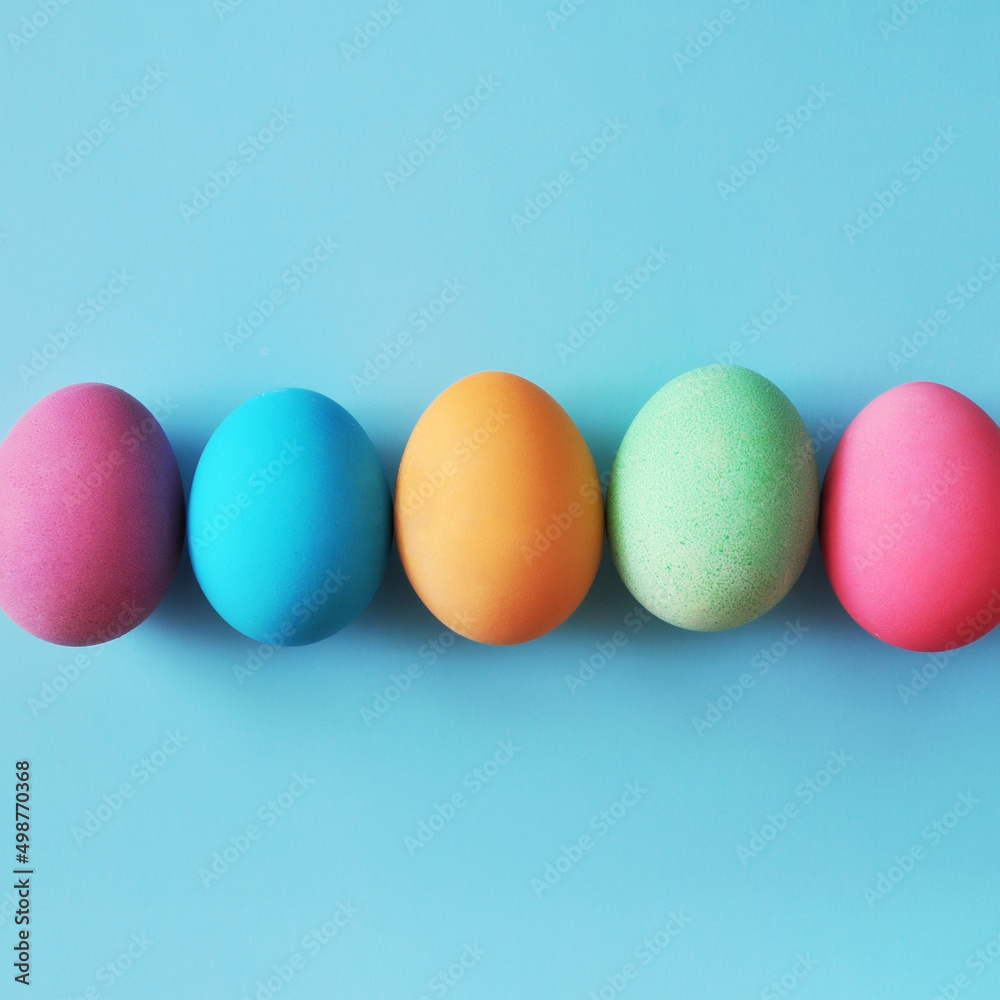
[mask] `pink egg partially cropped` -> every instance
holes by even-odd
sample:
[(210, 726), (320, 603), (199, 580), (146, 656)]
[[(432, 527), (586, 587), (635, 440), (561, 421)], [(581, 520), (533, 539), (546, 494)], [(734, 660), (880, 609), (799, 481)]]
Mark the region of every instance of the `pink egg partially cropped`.
[(935, 383), (917, 382), (897, 386), (872, 401), (850, 424), (833, 456), (824, 484), (820, 528), (821, 551), (835, 592), (850, 615), (870, 633), (892, 645), (915, 651), (938, 652), (959, 648), (989, 632), (1000, 620), (1000, 427), (978, 406), (959, 392)]
[(0, 606), (13, 621), (40, 639), (71, 646), (91, 645), (118, 637), (143, 622), (163, 598), (177, 569), (184, 536), (184, 497), (175, 455), (159, 423), (139, 401), (120, 389), (100, 383), (80, 383), (52, 392), (28, 410), (0, 445)]

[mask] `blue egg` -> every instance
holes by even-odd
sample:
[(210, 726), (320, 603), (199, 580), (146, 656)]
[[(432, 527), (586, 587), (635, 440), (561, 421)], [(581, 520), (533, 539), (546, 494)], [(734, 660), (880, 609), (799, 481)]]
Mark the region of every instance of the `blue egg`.
[(230, 625), (251, 638), (276, 645), (301, 645), (319, 641), (339, 631), (361, 613), (378, 589), (386, 568), (392, 533), (392, 506), (387, 478), (372, 442), (354, 418), (336, 402), (317, 392), (294, 388), (268, 392), (248, 400), (229, 415), (211, 436), (196, 467), (189, 498), (188, 541), (194, 572), (209, 602)]

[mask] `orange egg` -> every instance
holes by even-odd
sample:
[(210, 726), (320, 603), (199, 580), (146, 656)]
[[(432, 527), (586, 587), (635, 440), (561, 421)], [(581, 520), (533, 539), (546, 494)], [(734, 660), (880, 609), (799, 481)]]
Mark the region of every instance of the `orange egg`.
[(431, 403), (416, 425), (401, 459), (395, 499), (396, 534), (404, 568), (419, 597), (445, 625), (469, 639), (492, 644), (514, 644), (537, 638), (558, 626), (576, 609), (591, 586), (599, 564), (604, 538), (604, 503), (597, 470), (585, 440), (570, 417), (555, 400), (535, 384), (514, 374), (491, 371), (470, 375), (449, 387)]

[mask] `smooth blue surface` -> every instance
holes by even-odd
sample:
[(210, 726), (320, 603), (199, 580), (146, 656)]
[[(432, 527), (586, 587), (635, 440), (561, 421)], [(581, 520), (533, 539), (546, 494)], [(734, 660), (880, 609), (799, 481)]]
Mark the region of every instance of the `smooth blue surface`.
[[(0, 428), (57, 386), (88, 379), (120, 384), (158, 414), (188, 483), (209, 434), (234, 407), (265, 389), (303, 385), (345, 404), (373, 439), (390, 479), (418, 414), (448, 384), (477, 369), (511, 369), (553, 393), (582, 429), (603, 471), (639, 407), (674, 375), (728, 357), (771, 378), (800, 409), (825, 465), (846, 423), (878, 392), (914, 378), (948, 383), (1000, 418), (1000, 280), (959, 292), (1000, 247), (997, 173), (999, 12), (993, 0), (926, 0), (892, 30), (889, 0), (810, 4), (782, 0), (718, 3), (589, 0), (554, 22), (555, 1), (417, 4), (406, 1), (364, 50), (344, 53), (373, 3), (236, 4), (221, 17), (209, 0), (153, 5), (73, 0), (16, 51), (9, 38), (39, 3), (13, 0), (0, 11), (0, 250), (4, 311), (0, 353)], [(736, 632), (695, 635), (642, 619), (606, 557), (592, 593), (567, 625), (527, 648), (497, 649), (453, 641), (413, 595), (394, 553), (383, 588), (357, 621), (328, 642), (279, 651), (239, 683), (255, 647), (221, 621), (198, 590), (187, 561), (163, 606), (135, 632), (89, 653), (86, 665), (1, 621), (0, 794), (9, 803), (16, 759), (33, 761), (34, 997), (252, 998), (273, 967), (304, 959), (280, 999), (441, 997), (432, 978), (464, 956), (471, 966), (448, 998), (589, 998), (677, 913), (691, 923), (626, 986), (625, 998), (760, 998), (804, 956), (815, 962), (791, 995), (802, 1000), (891, 997), (921, 1000), (964, 973), (963, 998), (994, 998), (1000, 990), (1000, 962), (965, 964), (999, 935), (1000, 633), (963, 650), (937, 677), (928, 658), (883, 646), (854, 625), (834, 599), (815, 552), (800, 583), (772, 613)], [(61, 180), (52, 164), (106, 118), (114, 129)], [(924, 857), (874, 906), (864, 896), (916, 844)], [(745, 865), (738, 852), (789, 802), (796, 815)], [(125, 782), (133, 793), (91, 837), (74, 830)], [(438, 129), (444, 139), (410, 177), (385, 178)], [(302, 940), (349, 903), (358, 913), (326, 944)], [(242, 837), (248, 849), (214, 882), (198, 874)], [(689, 65), (674, 57), (714, 18), (719, 34)], [(135, 936), (152, 942), (119, 978), (106, 971)], [(719, 186), (767, 144), (767, 157), (732, 194)], [(130, 280), (99, 313), (92, 305), (118, 268)], [(942, 836), (953, 803), (970, 791), (978, 804)], [(557, 863), (570, 869), (540, 898), (532, 884)], [(255, 328), (249, 316), (277, 290), (285, 299)], [(627, 794), (634, 803), (613, 827), (599, 816)], [(851, 757), (810, 800), (833, 753)], [(577, 863), (558, 860), (586, 835), (593, 841)], [(324, 239), (338, 244), (325, 262), (304, 263)], [(0, 835), (11, 864), (12, 818), (6, 805)], [(3, 962), (0, 997), (19, 994)], [(5, 915), (0, 948), (10, 956), (13, 926)], [(934, 678), (908, 695), (915, 669)], [(148, 80), (144, 100), (118, 97)]]
[(389, 487), (375, 447), (355, 419), (341, 406), (316, 391), (285, 389), (260, 394), (235, 409), (212, 435), (197, 464), (188, 501), (188, 548), (195, 577), (211, 605), (233, 627), (273, 649), (307, 644), (327, 638), (355, 619), (368, 605), (384, 577), (392, 534), (392, 513)]

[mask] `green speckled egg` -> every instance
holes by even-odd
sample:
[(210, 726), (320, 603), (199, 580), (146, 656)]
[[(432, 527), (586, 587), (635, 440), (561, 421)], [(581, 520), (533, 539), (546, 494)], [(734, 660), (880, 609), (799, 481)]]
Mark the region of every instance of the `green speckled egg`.
[(657, 392), (641, 410), (627, 432), (615, 459), (607, 500), (608, 534), (614, 561), (627, 587), (641, 604), (658, 617), (677, 626), (700, 631), (720, 630), (744, 624), (767, 612), (785, 596), (805, 567), (817, 527), (819, 483), (814, 451), (804, 423), (792, 403), (773, 383), (753, 371), (733, 365), (714, 365), (679, 376)]

